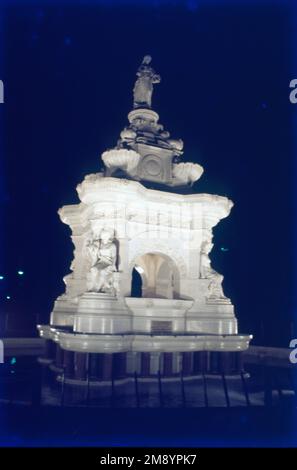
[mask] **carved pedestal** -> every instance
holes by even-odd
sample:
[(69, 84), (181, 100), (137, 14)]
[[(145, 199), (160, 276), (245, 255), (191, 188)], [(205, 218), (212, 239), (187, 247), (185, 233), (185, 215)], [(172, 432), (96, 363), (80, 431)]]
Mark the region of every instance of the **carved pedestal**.
[(84, 333), (113, 334), (130, 332), (132, 327), (131, 315), (123, 301), (118, 299), (111, 295), (103, 293), (86, 292), (79, 299), (77, 311), (74, 317), (74, 321), (73, 328), (74, 332)]

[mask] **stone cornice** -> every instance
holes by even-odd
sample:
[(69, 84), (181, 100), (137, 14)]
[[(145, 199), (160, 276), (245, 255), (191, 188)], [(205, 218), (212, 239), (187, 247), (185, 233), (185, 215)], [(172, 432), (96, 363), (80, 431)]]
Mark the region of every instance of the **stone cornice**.
[(73, 227), (76, 225), (80, 225), (84, 226), (87, 225), (90, 214), (94, 210), (89, 206), (83, 203), (78, 204), (70, 205), (66, 205), (60, 208), (58, 211), (59, 216), (62, 222)]
[(64, 349), (73, 351), (101, 353), (108, 352), (126, 352), (130, 351), (141, 352), (166, 352), (199, 351), (243, 351), (247, 349), (252, 336), (248, 335), (172, 335), (165, 336), (151, 335), (119, 335), (99, 335), (77, 334), (65, 332), (46, 325), (39, 325), (38, 327), (40, 334), (43, 338), (51, 338)]
[(215, 217), (223, 218), (229, 215), (230, 211), (233, 206), (233, 202), (224, 196), (202, 193), (187, 195), (173, 193), (157, 190), (148, 189), (140, 183), (136, 181), (110, 177), (104, 177), (100, 174), (88, 175), (82, 183), (77, 186), (77, 191), (80, 198), (83, 203), (88, 205), (100, 202), (140, 202), (140, 197), (143, 202), (154, 203), (160, 205), (176, 204), (184, 206), (191, 205), (201, 205), (206, 207), (208, 211), (214, 212)]

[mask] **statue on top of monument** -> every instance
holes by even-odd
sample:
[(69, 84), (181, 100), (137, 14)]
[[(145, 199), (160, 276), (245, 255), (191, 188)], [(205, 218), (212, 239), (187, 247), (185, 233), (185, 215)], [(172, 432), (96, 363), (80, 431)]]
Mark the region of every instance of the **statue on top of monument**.
[(91, 266), (88, 278), (88, 283), (87, 287), (89, 292), (106, 293), (115, 294), (115, 286), (114, 273), (116, 270), (116, 264), (117, 252), (116, 245), (114, 241), (114, 234), (111, 230), (103, 228), (99, 236), (93, 236), (93, 238), (87, 242), (87, 248), (89, 257), (91, 261)]
[(137, 79), (135, 83), (133, 91), (134, 99), (134, 108), (145, 107), (151, 108), (151, 104), (153, 88), (153, 84), (160, 83), (161, 79), (160, 75), (156, 74), (154, 70), (150, 65), (152, 59), (150, 55), (145, 55), (143, 59), (142, 63), (138, 69), (137, 74)]

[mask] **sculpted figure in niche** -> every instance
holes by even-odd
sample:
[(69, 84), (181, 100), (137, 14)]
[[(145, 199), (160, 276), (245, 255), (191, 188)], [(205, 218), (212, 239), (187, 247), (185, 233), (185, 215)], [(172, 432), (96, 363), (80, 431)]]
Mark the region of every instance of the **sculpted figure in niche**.
[(159, 75), (155, 73), (154, 69), (149, 65), (152, 59), (150, 55), (146, 55), (143, 59), (141, 66), (138, 68), (137, 75), (138, 79), (136, 80), (133, 91), (134, 97), (134, 108), (142, 107), (142, 106), (151, 108), (151, 104), (153, 88), (153, 84), (160, 83), (161, 79)]
[(211, 263), (209, 258), (209, 254), (213, 247), (213, 244), (207, 240), (202, 243), (201, 251), (200, 264), (200, 278), (205, 279), (209, 279), (210, 281), (208, 288), (210, 293), (209, 298), (212, 299), (226, 299), (222, 288), (223, 276), (217, 272), (211, 267)]
[(116, 264), (117, 252), (116, 245), (114, 241), (114, 235), (113, 231), (106, 229), (102, 229), (98, 238), (94, 237), (87, 244), (87, 249), (89, 257), (91, 261), (91, 266), (88, 278), (88, 283), (87, 288), (89, 292), (98, 292), (115, 294), (116, 288), (115, 284), (114, 273), (116, 270)]

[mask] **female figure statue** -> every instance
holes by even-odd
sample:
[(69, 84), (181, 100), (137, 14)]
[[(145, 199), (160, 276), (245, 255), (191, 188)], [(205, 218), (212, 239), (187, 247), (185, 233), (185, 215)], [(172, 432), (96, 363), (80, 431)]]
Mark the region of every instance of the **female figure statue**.
[(226, 299), (222, 288), (223, 276), (217, 272), (211, 267), (211, 263), (209, 258), (209, 254), (214, 245), (209, 241), (207, 240), (202, 243), (200, 258), (200, 278), (211, 280), (208, 287), (210, 294), (208, 299)]
[(115, 293), (115, 285), (113, 273), (116, 271), (116, 264), (117, 250), (114, 241), (114, 235), (112, 231), (106, 229), (102, 229), (99, 238), (94, 238), (88, 242), (87, 247), (89, 256), (91, 260), (91, 266), (89, 274), (88, 285), (87, 287), (89, 292)]
[(134, 108), (145, 107), (151, 108), (151, 103), (153, 88), (153, 84), (160, 83), (161, 79), (159, 75), (155, 73), (154, 69), (149, 65), (151, 61), (151, 56), (148, 55), (144, 57), (141, 65), (138, 69), (137, 74), (138, 79), (137, 79), (133, 89), (134, 99)]

